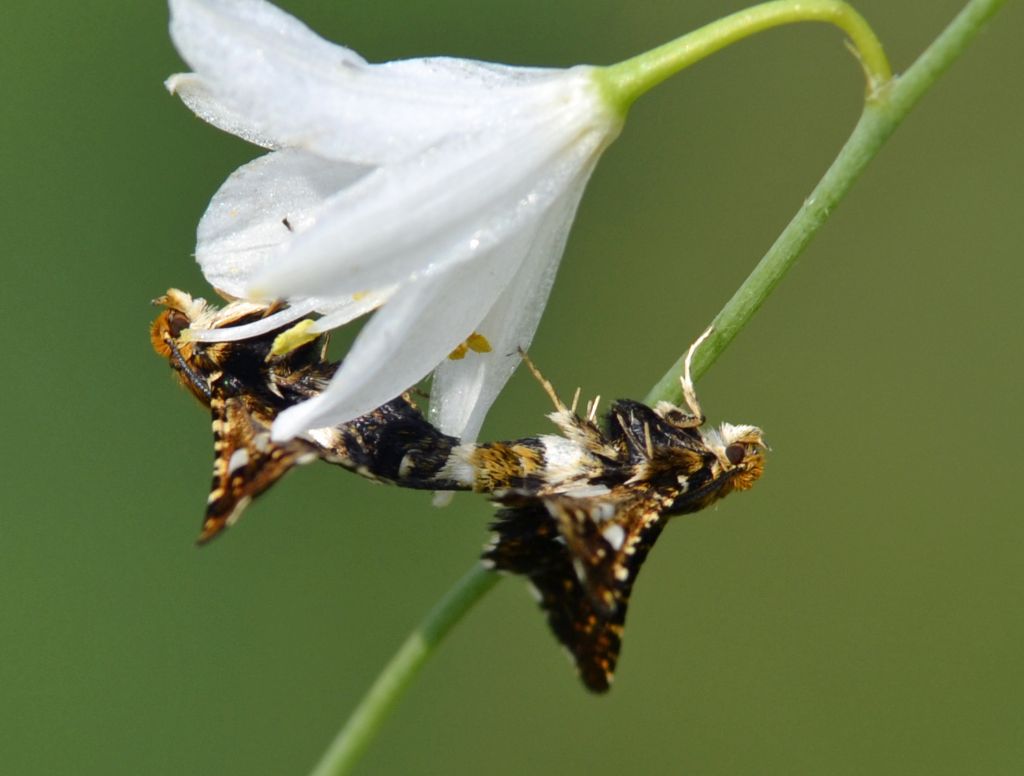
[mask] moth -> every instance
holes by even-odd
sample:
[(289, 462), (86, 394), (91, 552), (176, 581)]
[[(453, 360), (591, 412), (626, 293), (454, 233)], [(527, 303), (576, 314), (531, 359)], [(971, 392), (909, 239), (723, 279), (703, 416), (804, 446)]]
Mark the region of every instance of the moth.
[(532, 585), (553, 633), (568, 651), (587, 689), (599, 693), (607, 691), (614, 677), (629, 600), (639, 570), (670, 517), (699, 511), (734, 491), (749, 489), (763, 472), (766, 447), (759, 427), (724, 423), (717, 428), (704, 429), (705, 420), (690, 377), (693, 354), (710, 332), (710, 328), (688, 349), (682, 381), (686, 409), (664, 401), (652, 408), (630, 399), (613, 402), (602, 427), (596, 423), (596, 400), (581, 418), (575, 411), (579, 393), (567, 407), (527, 358), (526, 363), (556, 405), (549, 416), (562, 433), (557, 437), (541, 437), (548, 481), (538, 487), (498, 488), (491, 497), (502, 506), (492, 526), (494, 538), (482, 557), (494, 569), (525, 576)]
[(320, 458), (375, 480), (418, 489), (475, 491), (487, 494), (500, 508), (492, 525), (493, 539), (481, 558), (489, 568), (527, 577), (557, 639), (567, 648), (587, 689), (602, 693), (610, 687), (615, 672), (630, 595), (641, 566), (670, 517), (698, 511), (736, 490), (748, 490), (762, 474), (766, 448), (760, 428), (727, 423), (708, 429), (691, 378), (691, 358), (710, 330), (688, 350), (682, 381), (685, 408), (664, 401), (653, 407), (631, 400), (617, 400), (599, 425), (596, 400), (578, 415), (579, 392), (567, 406), (524, 354), (524, 360), (553, 402), (551, 418), (560, 433), (487, 443), (463, 443), (430, 425), (407, 393), (362, 417), (282, 443), (271, 441), (270, 428), (279, 411), (321, 393), (338, 366), (327, 359), (327, 336), (320, 336), (282, 353), (274, 344), (288, 326), (250, 339), (228, 342), (199, 342), (189, 337), (189, 327), (211, 329), (238, 326), (271, 315), (278, 308), (233, 301), (221, 310), (173, 288), (155, 302), (165, 307), (152, 326), (153, 348), (169, 361), (180, 380), (212, 413), (215, 455), (214, 476), (199, 542), (205, 542), (236, 521), (248, 503), (296, 465)]
[[(407, 393), (349, 423), (309, 431), (306, 436), (279, 443), (271, 439), (271, 425), (281, 411), (321, 393), (338, 367), (327, 359), (328, 337), (322, 334), (278, 354), (273, 345), (291, 324), (255, 337), (234, 341), (204, 342), (191, 338), (190, 329), (221, 329), (253, 323), (276, 313), (281, 307), (234, 301), (221, 309), (175, 288), (153, 301), (165, 308), (151, 325), (151, 342), (157, 353), (167, 359), (179, 380), (211, 412), (214, 443), (213, 479), (198, 544), (206, 543), (238, 520), (250, 502), (297, 465), (319, 459), (345, 467), (371, 479), (430, 489), (449, 484), (436, 479), (434, 457), (448, 458), (446, 451), (459, 441), (441, 434), (423, 417)], [(415, 450), (419, 442), (427, 448), (421, 456)]]

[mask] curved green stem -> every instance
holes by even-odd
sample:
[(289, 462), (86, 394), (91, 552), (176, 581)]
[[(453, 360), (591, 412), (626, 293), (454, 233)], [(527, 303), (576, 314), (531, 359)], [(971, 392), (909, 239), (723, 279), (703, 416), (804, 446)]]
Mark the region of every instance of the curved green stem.
[[(894, 79), (874, 102), (868, 103), (855, 129), (828, 170), (798, 211), (748, 277), (712, 321), (714, 331), (695, 355), (692, 372), (695, 379), (704, 373), (745, 326), (792, 265), (887, 139), (928, 89), (959, 55), (1005, 0), (972, 0), (904, 74)], [(678, 376), (682, 374), (684, 354), (644, 398), (647, 403), (666, 400), (678, 403), (683, 399)]]
[(863, 67), (867, 81), (867, 94), (870, 101), (891, 77), (891, 69), (880, 42), (867, 22), (849, 5), (839, 0), (774, 0), (732, 14), (656, 48), (625, 61), (599, 70), (596, 76), (604, 88), (611, 104), (617, 105), (623, 114), (636, 98), (671, 76), (727, 46), (760, 32), (783, 25), (801, 22), (817, 22), (835, 24), (846, 33)]
[(431, 609), (418, 628), (411, 633), (398, 651), (384, 668), (312, 772), (310, 776), (338, 776), (349, 773), (380, 727), (383, 722), (428, 658), (451, 629), (482, 596), (496, 584), (501, 576), (477, 564)]
[[(902, 78), (875, 95), (835, 162), (763, 259), (714, 320), (715, 330), (696, 355), (693, 371), (695, 377), (703, 374), (756, 312), (874, 155), (917, 101), (955, 59), (1005, 0), (972, 0)], [(498, 580), (499, 576), (476, 566), (435, 606), (385, 667), (315, 769), (311, 776), (338, 776), (349, 772), (398, 700), (445, 635)], [(607, 70), (618, 73), (620, 94), (635, 91), (634, 97), (665, 77), (745, 34), (704, 49), (679, 49), (684, 52), (675, 58), (667, 52), (641, 66), (652, 74), (644, 77), (632, 77), (625, 65), (642, 61), (645, 55)], [(848, 20), (861, 18), (851, 10), (842, 26), (855, 42), (871, 84), (883, 84), (888, 78), (888, 66), (878, 45), (876, 55), (866, 56), (873, 48)], [(682, 369), (682, 358), (646, 396), (647, 403), (681, 399), (678, 378)], [(839, 2), (768, 3), (725, 19), (704, 30), (760, 9), (791, 7), (849, 7)], [(762, 22), (762, 29), (786, 22)]]

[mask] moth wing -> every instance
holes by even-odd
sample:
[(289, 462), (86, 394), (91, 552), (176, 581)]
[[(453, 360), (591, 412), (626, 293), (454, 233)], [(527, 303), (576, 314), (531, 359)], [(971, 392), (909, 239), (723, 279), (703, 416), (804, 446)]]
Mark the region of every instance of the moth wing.
[(244, 398), (213, 396), (210, 401), (215, 455), (212, 484), (201, 532), (197, 542), (205, 543), (238, 520), (249, 503), (272, 485), (294, 466), (316, 458), (315, 448), (302, 440), (292, 440), (284, 444), (272, 443), (270, 436), (271, 417), (263, 415)]
[(497, 569), (526, 576), (534, 587), (554, 635), (567, 648), (585, 685), (594, 692), (606, 692), (612, 680), (621, 648), (622, 633), (631, 590), (641, 566), (663, 526), (655, 501), (641, 494), (577, 499), (565, 495), (539, 496), (511, 492), (500, 499), (504, 506), (494, 523), (495, 541), (483, 556)]
[(598, 611), (607, 616), (613, 615), (617, 609), (626, 605), (635, 576), (664, 524), (660, 512), (667, 506), (652, 495), (628, 492), (617, 497), (596, 497), (580, 499), (559, 495), (545, 499), (545, 506), (558, 527), (577, 575)]

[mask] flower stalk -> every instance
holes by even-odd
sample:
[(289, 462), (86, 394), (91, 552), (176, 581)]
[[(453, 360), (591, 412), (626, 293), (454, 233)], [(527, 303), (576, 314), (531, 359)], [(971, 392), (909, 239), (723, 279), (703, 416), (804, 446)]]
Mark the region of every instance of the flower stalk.
[[(761, 30), (797, 21), (830, 21), (845, 30), (859, 55), (868, 81), (868, 98), (864, 113), (834, 163), (756, 268), (713, 321), (715, 331), (698, 353), (692, 369), (695, 377), (705, 373), (766, 299), (863, 170), (914, 105), (953, 62), (1006, 0), (972, 0), (898, 81), (891, 79), (889, 67), (878, 41), (859, 15), (846, 4), (829, 0), (780, 1), (766, 3), (716, 22), (659, 48), (605, 70), (605, 84), (624, 113), (635, 98), (674, 73), (725, 46)], [(463, 577), (432, 611), (389, 662), (313, 772), (313, 776), (338, 776), (349, 773), (395, 704), (442, 638), (499, 579), (495, 574), (478, 567)], [(678, 401), (680, 360), (645, 397), (648, 404), (661, 400)]]
[[(911, 66), (874, 100), (869, 100), (853, 132), (823, 177), (751, 273), (712, 321), (714, 331), (695, 356), (692, 371), (695, 379), (704, 374), (758, 310), (886, 141), (918, 101), (960, 54), (1005, 0), (972, 0), (965, 7)], [(662, 400), (678, 402), (682, 397), (679, 381), (683, 368), (684, 353), (645, 397), (647, 404)]]
[(863, 68), (867, 83), (867, 100), (873, 100), (892, 76), (891, 69), (881, 44), (872, 29), (858, 12), (842, 0), (774, 0), (732, 14), (640, 55), (603, 69), (600, 75), (610, 100), (619, 106), (624, 114), (635, 99), (671, 76), (730, 45), (758, 33), (776, 27), (799, 22), (816, 22), (833, 24), (845, 32)]
[(387, 664), (314, 769), (310, 776), (338, 776), (349, 772), (371, 741), (388, 715), (429, 657), (451, 629), (501, 578), (477, 563), (430, 611), (419, 626), (407, 638), (398, 651)]

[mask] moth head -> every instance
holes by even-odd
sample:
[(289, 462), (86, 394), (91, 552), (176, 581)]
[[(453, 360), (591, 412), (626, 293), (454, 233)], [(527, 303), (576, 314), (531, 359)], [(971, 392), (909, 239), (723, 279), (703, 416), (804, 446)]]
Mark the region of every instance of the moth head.
[(165, 308), (152, 323), (150, 334), (152, 346), (157, 353), (168, 360), (181, 382), (204, 404), (209, 404), (209, 389), (204, 380), (197, 382), (198, 376), (193, 363), (196, 357), (195, 344), (182, 334), (199, 320), (209, 316), (209, 308), (204, 299), (194, 299), (188, 294), (177, 289), (169, 289), (167, 293), (153, 300), (153, 304), (161, 305)]
[(716, 457), (720, 473), (730, 475), (733, 490), (745, 490), (751, 488), (764, 471), (764, 454), (767, 450), (761, 429), (751, 425), (734, 425), (724, 422), (720, 427), (704, 432), (704, 441), (708, 448)]
[(165, 308), (152, 323), (150, 333), (152, 345), (157, 353), (166, 358), (171, 358), (172, 345), (178, 343), (184, 330), (190, 327), (205, 305), (202, 299), (195, 300), (187, 293), (171, 288), (167, 293), (154, 299), (152, 303)]

